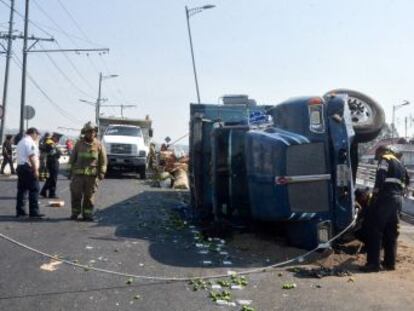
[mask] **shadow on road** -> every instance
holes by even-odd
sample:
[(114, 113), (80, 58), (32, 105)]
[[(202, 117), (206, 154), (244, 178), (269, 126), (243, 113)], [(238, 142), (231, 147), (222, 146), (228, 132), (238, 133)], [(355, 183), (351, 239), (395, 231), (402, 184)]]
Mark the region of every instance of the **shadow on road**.
[(97, 226), (108, 226), (115, 227), (114, 238), (101, 237), (96, 239), (122, 240), (127, 239), (145, 240), (150, 242), (149, 251), (152, 258), (161, 263), (167, 265), (185, 267), (223, 267), (227, 268), (238, 267), (259, 267), (282, 261), (303, 254), (305, 251), (287, 246), (273, 235), (263, 231), (259, 232), (260, 237), (250, 233), (234, 233), (231, 238), (226, 241), (216, 238), (205, 239), (197, 228), (191, 224), (190, 212), (188, 206), (189, 193), (158, 189), (143, 192), (97, 212)]

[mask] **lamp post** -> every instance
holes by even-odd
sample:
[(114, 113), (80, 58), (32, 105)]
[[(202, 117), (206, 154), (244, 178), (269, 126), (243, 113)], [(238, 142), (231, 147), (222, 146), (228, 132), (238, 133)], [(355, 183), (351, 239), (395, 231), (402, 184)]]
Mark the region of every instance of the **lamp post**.
[(410, 104), (410, 102), (406, 100), (404, 100), (402, 104), (397, 105), (393, 105), (392, 116), (392, 138), (391, 142), (393, 145), (394, 141), (395, 123), (395, 114), (396, 110), (397, 110), (401, 108)]
[(200, 96), (199, 86), (198, 81), (196, 67), (195, 62), (195, 58), (192, 39), (190, 24), (190, 17), (203, 11), (207, 9), (211, 9), (215, 7), (215, 5), (206, 5), (199, 7), (189, 8), (185, 6), (187, 25), (189, 37), (190, 46), (192, 61), (194, 76), (196, 89), (197, 97), (197, 101), (199, 105), (201, 103)]
[(102, 81), (104, 80), (118, 77), (120, 75), (115, 74), (107, 75), (103, 75), (101, 71), (99, 74), (98, 94), (98, 96), (96, 102), (93, 102), (82, 99), (79, 99), (80, 102), (86, 103), (95, 107), (95, 123), (98, 127), (99, 129), (99, 119), (100, 113), (101, 103), (106, 101), (108, 99), (100, 97), (102, 96)]
[(98, 95), (96, 103), (96, 108), (95, 112), (96, 122), (95, 122), (99, 130), (99, 123), (100, 109), (102, 100), (101, 95), (102, 85), (102, 81), (104, 80), (118, 77), (120, 75), (115, 74), (107, 75), (103, 75), (101, 71), (99, 74), (99, 80)]

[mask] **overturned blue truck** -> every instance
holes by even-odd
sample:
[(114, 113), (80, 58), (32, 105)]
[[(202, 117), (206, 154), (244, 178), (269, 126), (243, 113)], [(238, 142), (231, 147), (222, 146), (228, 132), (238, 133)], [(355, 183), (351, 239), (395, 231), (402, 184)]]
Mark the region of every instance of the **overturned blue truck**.
[(224, 96), (222, 104), (190, 104), (190, 180), (192, 207), (203, 224), (225, 224), (229, 226), (237, 226), (265, 222), (281, 228), (290, 245), (309, 249), (327, 241), (350, 224), (356, 214), (354, 198), (355, 178), (358, 162), (358, 144), (375, 139), (385, 123), (383, 110), (375, 101), (363, 94), (352, 90), (339, 89), (329, 92), (321, 97), (305, 97), (292, 99), (274, 106), (257, 104), (246, 96)]

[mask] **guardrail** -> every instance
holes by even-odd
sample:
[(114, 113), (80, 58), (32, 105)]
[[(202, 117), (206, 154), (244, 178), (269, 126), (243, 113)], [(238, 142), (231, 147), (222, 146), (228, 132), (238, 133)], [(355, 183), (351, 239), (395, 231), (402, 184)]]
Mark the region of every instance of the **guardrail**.
[[(357, 183), (364, 186), (371, 187), (371, 189), (374, 185), (377, 166), (370, 164), (360, 163), (358, 167), (357, 176)], [(58, 145), (62, 152), (63, 161), (60, 162), (65, 163), (68, 161), (68, 151), (65, 145)], [(411, 182), (408, 190), (412, 193), (414, 192), (414, 170), (408, 170)], [(15, 146), (13, 146), (13, 158), (15, 162), (15, 158), (16, 160), (16, 155)], [(2, 146), (0, 146), (0, 163), (3, 159), (2, 152)]]
[[(368, 187), (373, 187), (375, 182), (376, 172), (377, 167), (376, 165), (360, 163), (358, 167), (357, 176), (357, 183)], [(414, 190), (414, 170), (408, 170), (408, 173), (410, 177), (410, 184), (408, 190), (412, 193)]]
[[(67, 158), (69, 157), (68, 151), (65, 145), (58, 145), (58, 146), (62, 153), (62, 158), (66, 159), (62, 162), (67, 162)], [(13, 152), (12, 154), (14, 163), (16, 160), (16, 146), (14, 145), (12, 147)], [(1, 147), (0, 145), (0, 164), (3, 160), (2, 145)]]

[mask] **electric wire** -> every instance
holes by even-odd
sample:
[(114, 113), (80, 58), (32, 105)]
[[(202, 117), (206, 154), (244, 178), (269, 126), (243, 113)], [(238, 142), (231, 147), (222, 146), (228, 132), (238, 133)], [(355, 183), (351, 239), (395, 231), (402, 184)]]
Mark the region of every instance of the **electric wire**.
[[(193, 277), (188, 277), (176, 276), (172, 277), (164, 276), (139, 275), (135, 274), (122, 272), (89, 266), (81, 264), (55, 256), (29, 246), (14, 239), (0, 232), (0, 238), (6, 240), (15, 245), (45, 257), (76, 267), (81, 268), (87, 271), (92, 271), (124, 277), (139, 279), (158, 281), (165, 281), (176, 282), (189, 281), (199, 279), (211, 279), (224, 278), (229, 276), (229, 274), (225, 273)], [(335, 241), (352, 228), (355, 224), (357, 219), (356, 213), (355, 216), (349, 225), (344, 229), (325, 243), (322, 243), (313, 249), (303, 254), (287, 260), (263, 267), (250, 269), (239, 271), (235, 271), (235, 274), (240, 275), (256, 274), (257, 273), (268, 272), (269, 270), (297, 263), (303, 263), (306, 258), (320, 249), (325, 249), (331, 245), (331, 243)]]
[[(63, 53), (63, 55), (69, 63), (78, 76), (84, 81), (91, 90), (94, 90), (94, 87), (93, 87), (88, 79), (86, 79), (66, 53)], [(56, 22), (54, 18), (53, 18), (40, 6), (36, 0), (32, 0), (35, 5), (42, 14), (47, 18), (63, 33), (65, 32), (60, 25)], [(75, 47), (79, 47), (77, 43), (69, 36), (66, 33), (65, 35), (69, 40)], [(54, 42), (60, 50), (62, 47), (56, 39)], [(87, 96), (92, 98), (94, 97), (87, 94)]]
[[(39, 30), (45, 34), (50, 37), (53, 37), (53, 35), (45, 30), (41, 27), (39, 26), (30, 19), (29, 18), (29, 23)], [(25, 18), (24, 14), (20, 13), (17, 9), (14, 8), (13, 10), (17, 15), (23, 19), (25, 19)], [(7, 2), (6, 4), (5, 0), (0, 0), (1, 4), (2, 3), (10, 9), (11, 9), (11, 7)]]
[[(92, 42), (92, 41), (86, 33), (85, 33), (80, 25), (74, 17), (70, 12), (64, 5), (62, 2), (63, 1), (58, 0), (59, 5), (61, 6), (64, 11), (72, 21), (75, 26), (80, 32), (83, 36), (85, 41), (88, 42)], [(97, 46), (101, 46), (103, 45), (99, 45)]]
[[(42, 53), (46, 56), (56, 69), (68, 83), (80, 93), (90, 98), (94, 98), (93, 96), (86, 92), (76, 85), (73, 81), (59, 66), (53, 58), (49, 53)], [(43, 48), (44, 48), (42, 44), (39, 43), (39, 45)]]
[[(86, 41), (92, 41), (83, 29), (80, 24), (75, 18), (71, 12), (66, 8), (62, 1), (58, 0), (58, 2), (62, 9), (67, 15), (75, 26), (79, 31)], [(111, 94), (115, 97), (120, 101), (124, 103), (128, 103), (127, 102), (123, 93), (121, 89), (119, 81), (114, 82), (118, 85), (118, 92), (115, 92), (111, 86), (108, 86), (110, 94)], [(103, 55), (107, 54), (105, 53), (99, 53), (100, 59), (103, 65), (107, 72), (111, 72), (103, 58)], [(89, 60), (91, 64), (95, 70), (99, 71), (95, 63), (88, 57)], [(112, 106), (111, 109), (114, 113), (115, 110)], [(118, 93), (119, 93), (121, 97), (118, 96)]]
[[(61, 115), (68, 120), (74, 123), (81, 123), (82, 121), (78, 119), (62, 108), (53, 100), (50, 97), (47, 93), (47, 92), (43, 90), (33, 77), (31, 76), (29, 72), (27, 72), (27, 76), (28, 78), (36, 89), (41, 93), (50, 104), (52, 104)], [(21, 69), (22, 69), (22, 62), (13, 52), (12, 59), (17, 66)]]
[[(63, 53), (64, 56), (70, 64), (71, 66), (74, 70), (87, 85), (92, 89), (94, 89), (94, 88), (90, 83), (80, 72), (70, 58), (65, 54), (67, 53)], [(39, 5), (36, 1), (34, 3), (44, 15), (50, 19), (60, 30), (60, 32), (61, 32), (67, 36), (71, 42), (77, 46), (76, 42), (74, 42), (70, 35), (61, 28)], [(51, 37), (55, 37), (52, 34), (45, 30), (35, 22), (33, 20), (29, 19), (29, 23), (34, 26), (39, 30)], [(14, 8), (13, 10), (17, 15), (23, 19), (25, 18), (24, 15)], [(0, 2), (7, 6), (7, 7), (11, 9), (11, 6), (4, 1), (5, 0), (0, 0)], [(59, 45), (59, 43), (55, 41), (55, 44), (57, 44), (59, 48), (63, 48)], [(90, 97), (92, 96), (88, 95), (86, 96)]]

